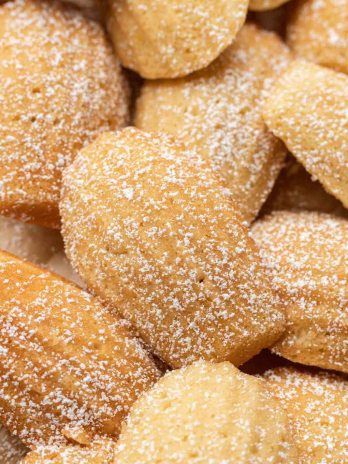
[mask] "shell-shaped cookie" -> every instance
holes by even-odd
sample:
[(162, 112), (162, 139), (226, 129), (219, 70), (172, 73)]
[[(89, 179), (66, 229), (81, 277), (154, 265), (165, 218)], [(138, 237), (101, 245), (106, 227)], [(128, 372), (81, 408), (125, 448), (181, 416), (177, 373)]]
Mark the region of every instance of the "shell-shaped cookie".
[(85, 17), (76, 9), (56, 1), (16, 0), (0, 5), (0, 108), (0, 213), (17, 217), (22, 220), (52, 227), (59, 227), (58, 205), (62, 171), (72, 160), (80, 148), (91, 140), (101, 131), (115, 129), (124, 124), (127, 116), (127, 87), (118, 62), (101, 26)]
[(277, 212), (255, 223), (252, 230), (252, 234), (260, 248), (263, 256), (274, 276), (274, 286), (288, 302), (287, 315), (287, 329), (285, 334), (273, 348), (276, 353), (295, 362), (348, 372), (348, 240), (348, 221), (326, 214), (303, 212)]
[(348, 73), (348, 0), (296, 0), (289, 9), (291, 13), (289, 19), (287, 29), (287, 41), (290, 46), (297, 55), (315, 63), (332, 68), (340, 72)]
[(230, 47), (212, 64), (206, 69), (185, 78), (177, 80), (146, 81), (136, 105), (135, 124), (138, 128), (149, 131), (161, 131), (180, 137), (187, 145), (196, 149), (206, 158), (210, 160), (215, 172), (220, 176), (248, 222), (254, 219), (270, 191), (282, 165), (286, 151), (284, 145), (269, 132), (263, 121), (261, 113), (263, 100), (274, 78), (287, 66), (289, 57), (288, 49), (275, 34), (260, 30), (252, 25), (245, 25), (238, 35), (235, 43)]
[(228, 362), (217, 364), (202, 362), (167, 374), (134, 404), (124, 425), (117, 446), (115, 463), (122, 464), (149, 463), (166, 464), (223, 463), (251, 463), (255, 464), (274, 463), (296, 463), (297, 451), (292, 444), (292, 437), (288, 430), (288, 419), (277, 400), (273, 399), (267, 389), (267, 384), (259, 379), (240, 372)]
[(301, 164), (297, 162), (293, 156), (289, 155), (283, 168), (277, 179), (275, 184), (261, 211), (260, 215), (264, 215), (271, 212), (280, 210), (291, 211), (301, 210), (322, 212), (344, 217), (348, 217), (348, 210), (344, 208), (341, 202), (324, 190), (319, 181), (314, 180)]
[(22, 462), (21, 464), (114, 464), (115, 446), (115, 442), (110, 440), (101, 440), (97, 442), (94, 442), (89, 446), (82, 447), (77, 445), (73, 446), (66, 446), (62, 447), (52, 446), (43, 447), (28, 454)]
[(311, 174), (320, 181), (326, 190), (340, 200), (348, 208), (348, 76), (314, 64), (301, 61), (295, 61), (284, 75), (278, 80), (264, 106), (264, 118), (271, 131), (278, 137), (284, 141), (290, 151), (306, 169)]
[(290, 421), (293, 436), (299, 451), (299, 464), (348, 463), (348, 441), (347, 434), (348, 412), (348, 383), (347, 378), (323, 371), (314, 373), (290, 368), (277, 368), (266, 372), (263, 376), (286, 411)]
[(136, 339), (128, 333), (124, 321), (112, 315), (95, 299), (75, 286), (58, 277), (4, 252), (0, 252), (0, 415), (2, 422), (27, 445), (31, 447), (42, 444), (63, 443), (68, 440), (84, 444), (89, 442), (95, 434), (117, 436), (121, 423), (133, 401), (158, 378), (158, 371)]
[(80, 152), (75, 161), (66, 172), (61, 207), (63, 234), (68, 255), (73, 265), (92, 290), (119, 310), (137, 329), (145, 341), (160, 358), (175, 368), (202, 358), (215, 361), (229, 360), (236, 364), (242, 363), (277, 339), (283, 331), (283, 306), (272, 290), (265, 270), (261, 265), (257, 249), (233, 204), (208, 164), (192, 150), (186, 148), (166, 134), (149, 134), (131, 127), (117, 133), (104, 133), (93, 143)]
[(207, 66), (232, 42), (245, 21), (248, 5), (248, 0), (188, 0), (184, 2), (179, 0), (113, 0), (109, 0), (108, 28), (118, 55), (123, 65), (139, 73), (142, 77), (151, 79), (164, 78), (172, 78), (187, 75), (192, 72)]
[(1, 464), (18, 464), (28, 451), (28, 449), (22, 444), (18, 438), (11, 435), (5, 427), (0, 426), (0, 460)]
[(289, 1), (290, 0), (250, 0), (249, 7), (250, 10), (255, 11), (260, 11), (271, 10), (275, 8), (279, 7)]

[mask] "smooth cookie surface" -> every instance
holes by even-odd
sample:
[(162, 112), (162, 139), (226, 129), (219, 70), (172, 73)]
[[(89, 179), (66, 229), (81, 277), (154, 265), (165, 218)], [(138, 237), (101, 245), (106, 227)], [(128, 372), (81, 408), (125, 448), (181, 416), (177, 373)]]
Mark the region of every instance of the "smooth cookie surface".
[(295, 53), (299, 56), (305, 59), (336, 70), (348, 74), (348, 0), (298, 0), (293, 2), (287, 28), (287, 42)]
[(266, 382), (240, 372), (229, 363), (212, 364), (202, 362), (167, 374), (150, 390), (135, 403), (122, 430), (117, 447), (115, 463), (122, 464), (154, 464), (242, 463), (265, 464), (285, 463), (289, 464), (297, 462), (297, 451), (293, 445), (287, 417), (277, 400), (273, 399), (268, 390)]
[(168, 0), (164, 2), (160, 0), (109, 0), (109, 9), (108, 28), (118, 55), (123, 65), (132, 69), (139, 73), (142, 77), (151, 79), (164, 78), (172, 78), (186, 75), (192, 72), (207, 66), (234, 40), (237, 33), (244, 23), (248, 6), (248, 0), (188, 0), (184, 2), (177, 0)]
[(340, 200), (344, 206), (348, 207), (348, 76), (314, 64), (301, 61), (295, 61), (273, 87), (272, 91), (264, 106), (264, 117), (267, 125), (274, 134), (284, 141), (289, 150), (307, 170), (311, 174), (320, 181), (326, 190)]
[(121, 132), (103, 134), (92, 144), (80, 152), (76, 160), (66, 172), (61, 210), (63, 221), (63, 232), (68, 256), (90, 289), (110, 303), (136, 327), (148, 346), (167, 363), (176, 367), (201, 359), (216, 360), (229, 360), (238, 365), (244, 362), (265, 347), (271, 345), (283, 332), (283, 305), (274, 294), (255, 245), (237, 210), (207, 163), (195, 152), (186, 148), (167, 135), (146, 133), (129, 127)]

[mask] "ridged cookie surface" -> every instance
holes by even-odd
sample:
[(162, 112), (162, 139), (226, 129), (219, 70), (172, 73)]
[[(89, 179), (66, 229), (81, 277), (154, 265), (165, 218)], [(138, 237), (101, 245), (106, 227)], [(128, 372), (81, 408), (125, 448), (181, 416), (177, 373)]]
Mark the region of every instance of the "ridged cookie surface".
[(69, 446), (61, 447), (53, 446), (43, 447), (28, 454), (21, 464), (114, 464), (115, 446), (115, 442), (108, 440), (101, 440), (97, 442), (93, 442), (90, 446), (81, 447), (79, 446)]
[(94, 138), (99, 132), (117, 128), (124, 124), (127, 114), (127, 88), (120, 66), (100, 25), (84, 17), (78, 10), (53, 0), (15, 0), (0, 6), (0, 108), (0, 213), (17, 217), (22, 220), (56, 228), (59, 226), (58, 206), (62, 171), (72, 160), (80, 148)]
[(149, 134), (131, 127), (120, 132), (103, 134), (95, 142), (80, 152), (76, 160), (66, 172), (61, 210), (63, 221), (63, 234), (69, 258), (90, 289), (117, 308), (137, 329), (145, 341), (159, 357), (175, 368), (202, 358), (215, 361), (228, 360), (239, 365), (279, 338), (283, 330), (283, 306), (273, 292), (254, 243), (249, 236), (235, 205), (231, 201), (208, 164), (192, 150), (187, 149), (168, 135)]
[(277, 400), (272, 398), (266, 383), (256, 378), (240, 372), (228, 362), (217, 364), (201, 362), (188, 367), (168, 373), (150, 390), (135, 403), (123, 427), (117, 447), (115, 464), (196, 464), (200, 463), (253, 464), (297, 463), (297, 451), (293, 446), (287, 417)]
[(0, 417), (2, 422), (27, 445), (31, 447), (42, 444), (64, 443), (68, 440), (84, 444), (89, 442), (96, 433), (117, 436), (121, 422), (132, 403), (143, 390), (150, 387), (159, 375), (154, 365), (136, 339), (128, 333), (124, 321), (111, 314), (95, 299), (75, 286), (60, 278), (4, 252), (0, 252)]
[(149, 131), (162, 131), (180, 137), (185, 144), (196, 149), (207, 159), (209, 159), (215, 171), (220, 177), (248, 221), (253, 220), (270, 191), (281, 167), (286, 151), (284, 145), (271, 134), (266, 127), (261, 115), (261, 104), (275, 76), (286, 68), (289, 58), (288, 50), (276, 35), (258, 29), (252, 25), (245, 25), (238, 35), (236, 41), (212, 64), (206, 69), (185, 78), (176, 80), (146, 81), (136, 105), (135, 124), (138, 128)]
[(315, 63), (332, 68), (340, 72), (348, 73), (348, 0), (296, 0), (289, 9), (291, 13), (289, 19), (287, 30), (287, 41), (290, 46), (297, 55)]
[(139, 73), (142, 77), (151, 79), (180, 77), (207, 66), (234, 40), (237, 33), (244, 23), (248, 6), (248, 0), (188, 0), (184, 2), (180, 0), (117, 0), (108, 0), (109, 5), (108, 18), (108, 28), (116, 50), (123, 65)]
[(266, 372), (262, 377), (268, 382), (269, 386), (286, 411), (290, 421), (292, 434), (299, 451), (299, 464), (348, 463), (348, 440), (347, 435), (348, 413), (348, 378), (323, 371), (314, 373), (299, 370), (292, 368), (277, 368)]
[(264, 118), (271, 131), (278, 137), (284, 141), (290, 151), (306, 169), (311, 174), (320, 181), (326, 190), (340, 200), (348, 208), (348, 76), (314, 64), (301, 61), (295, 61), (273, 87), (272, 91), (264, 106)]
[(274, 278), (274, 286), (281, 294), (283, 300), (288, 302), (287, 313), (287, 329), (285, 334), (273, 348), (276, 353), (295, 362), (348, 372), (348, 235), (348, 221), (326, 214), (303, 212), (299, 213), (289, 212), (277, 212), (253, 224), (252, 235), (260, 247), (262, 256), (269, 266)]

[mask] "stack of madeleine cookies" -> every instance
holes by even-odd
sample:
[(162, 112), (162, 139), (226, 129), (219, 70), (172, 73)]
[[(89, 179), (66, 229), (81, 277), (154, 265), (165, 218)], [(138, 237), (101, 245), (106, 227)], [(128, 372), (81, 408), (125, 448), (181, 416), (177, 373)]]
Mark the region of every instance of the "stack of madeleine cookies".
[(348, 464), (348, 0), (0, 0), (0, 464)]

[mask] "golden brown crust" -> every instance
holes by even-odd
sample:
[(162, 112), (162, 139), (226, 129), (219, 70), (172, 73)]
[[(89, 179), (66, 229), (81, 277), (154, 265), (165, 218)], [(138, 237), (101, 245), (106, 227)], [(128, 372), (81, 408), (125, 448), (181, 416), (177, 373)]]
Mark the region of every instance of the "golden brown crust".
[(283, 210), (288, 211), (304, 210), (307, 211), (314, 211), (332, 214), (343, 217), (348, 217), (348, 210), (344, 208), (341, 202), (324, 190), (319, 181), (314, 180), (301, 164), (300, 165), (292, 155), (288, 155), (286, 162), (275, 184), (260, 213), (260, 217), (275, 211)]
[(272, 398), (265, 382), (240, 372), (229, 363), (216, 364), (201, 362), (188, 367), (168, 373), (150, 390), (143, 395), (133, 406), (127, 420), (123, 427), (117, 447), (115, 463), (122, 464), (175, 464), (214, 463), (292, 464), (297, 463), (297, 451), (293, 445), (291, 435), (288, 430), (288, 419), (278, 402)]
[(315, 373), (297, 370), (293, 368), (277, 368), (266, 372), (263, 376), (288, 414), (291, 424), (292, 434), (299, 451), (299, 464), (344, 463), (348, 461), (347, 430), (348, 416), (348, 380), (344, 377), (322, 371)]
[(100, 433), (117, 436), (121, 422), (132, 403), (143, 390), (151, 386), (158, 377), (158, 371), (138, 342), (129, 334), (124, 321), (110, 314), (98, 301), (68, 282), (4, 252), (0, 252), (0, 344), (0, 414), (2, 422), (26, 444), (32, 447), (42, 444), (52, 444), (73, 441), (84, 444), (89, 443), (93, 436)]
[(115, 442), (110, 440), (99, 440), (101, 441), (94, 442), (89, 446), (81, 447), (76, 445), (63, 447), (51, 446), (40, 448), (28, 454), (21, 464), (113, 464), (115, 452)]
[(108, 28), (116, 50), (123, 65), (139, 73), (142, 77), (151, 79), (180, 77), (207, 66), (229, 45), (233, 42), (237, 33), (244, 23), (248, 6), (248, 0), (187, 0), (183, 2), (179, 0), (126, 0), (109, 0)]
[(78, 10), (51, 0), (17, 0), (0, 5), (0, 59), (1, 63), (0, 74), (0, 161), (0, 214), (16, 216), (22, 220), (54, 228), (59, 228), (58, 205), (62, 170), (74, 157), (77, 151), (103, 130), (116, 129), (125, 123), (127, 116), (127, 87), (119, 65), (100, 25), (86, 18)]
[(131, 128), (119, 132), (103, 134), (93, 144), (81, 151), (76, 160), (66, 172), (61, 212), (63, 219), (63, 233), (68, 255), (76, 269), (93, 291), (112, 304), (129, 319), (155, 353), (170, 365), (177, 367), (201, 358), (211, 360), (229, 360), (239, 365), (277, 339), (283, 331), (282, 305), (275, 297), (270, 287), (255, 246), (236, 209), (210, 168), (197, 154), (164, 134), (150, 134)]
[(183, 79), (146, 82), (137, 103), (135, 124), (138, 128), (149, 131), (163, 131), (179, 137), (190, 147), (194, 147), (206, 158), (210, 160), (215, 171), (221, 178), (248, 221), (254, 219), (270, 191), (282, 165), (286, 151), (284, 145), (267, 130), (261, 115), (261, 105), (273, 80), (274, 75), (285, 69), (289, 61), (288, 49), (275, 34), (265, 32), (248, 23), (239, 33), (235, 43), (230, 47), (208, 68)]
[(259, 11), (270, 10), (278, 7), (284, 4), (290, 0), (250, 0), (249, 7), (250, 10), (255, 11)]
[(320, 181), (326, 190), (340, 200), (348, 208), (348, 141), (347, 137), (348, 129), (348, 76), (314, 64), (301, 61), (295, 61), (273, 87), (272, 91), (264, 106), (264, 117), (267, 125), (273, 133), (284, 141), (290, 151), (306, 169), (311, 174)]
[(261, 253), (274, 276), (274, 286), (288, 303), (287, 314), (287, 329), (284, 335), (272, 348), (276, 353), (295, 362), (348, 372), (348, 347), (347, 343), (348, 333), (347, 305), (348, 297), (348, 221), (326, 214), (303, 212), (277, 212), (255, 223), (252, 230), (252, 235), (261, 249)]
[(291, 13), (289, 18), (287, 30), (287, 41), (290, 46), (297, 55), (307, 60), (312, 61), (320, 65), (329, 67), (341, 72), (348, 73), (348, 0), (298, 0), (293, 2), (289, 9)]

